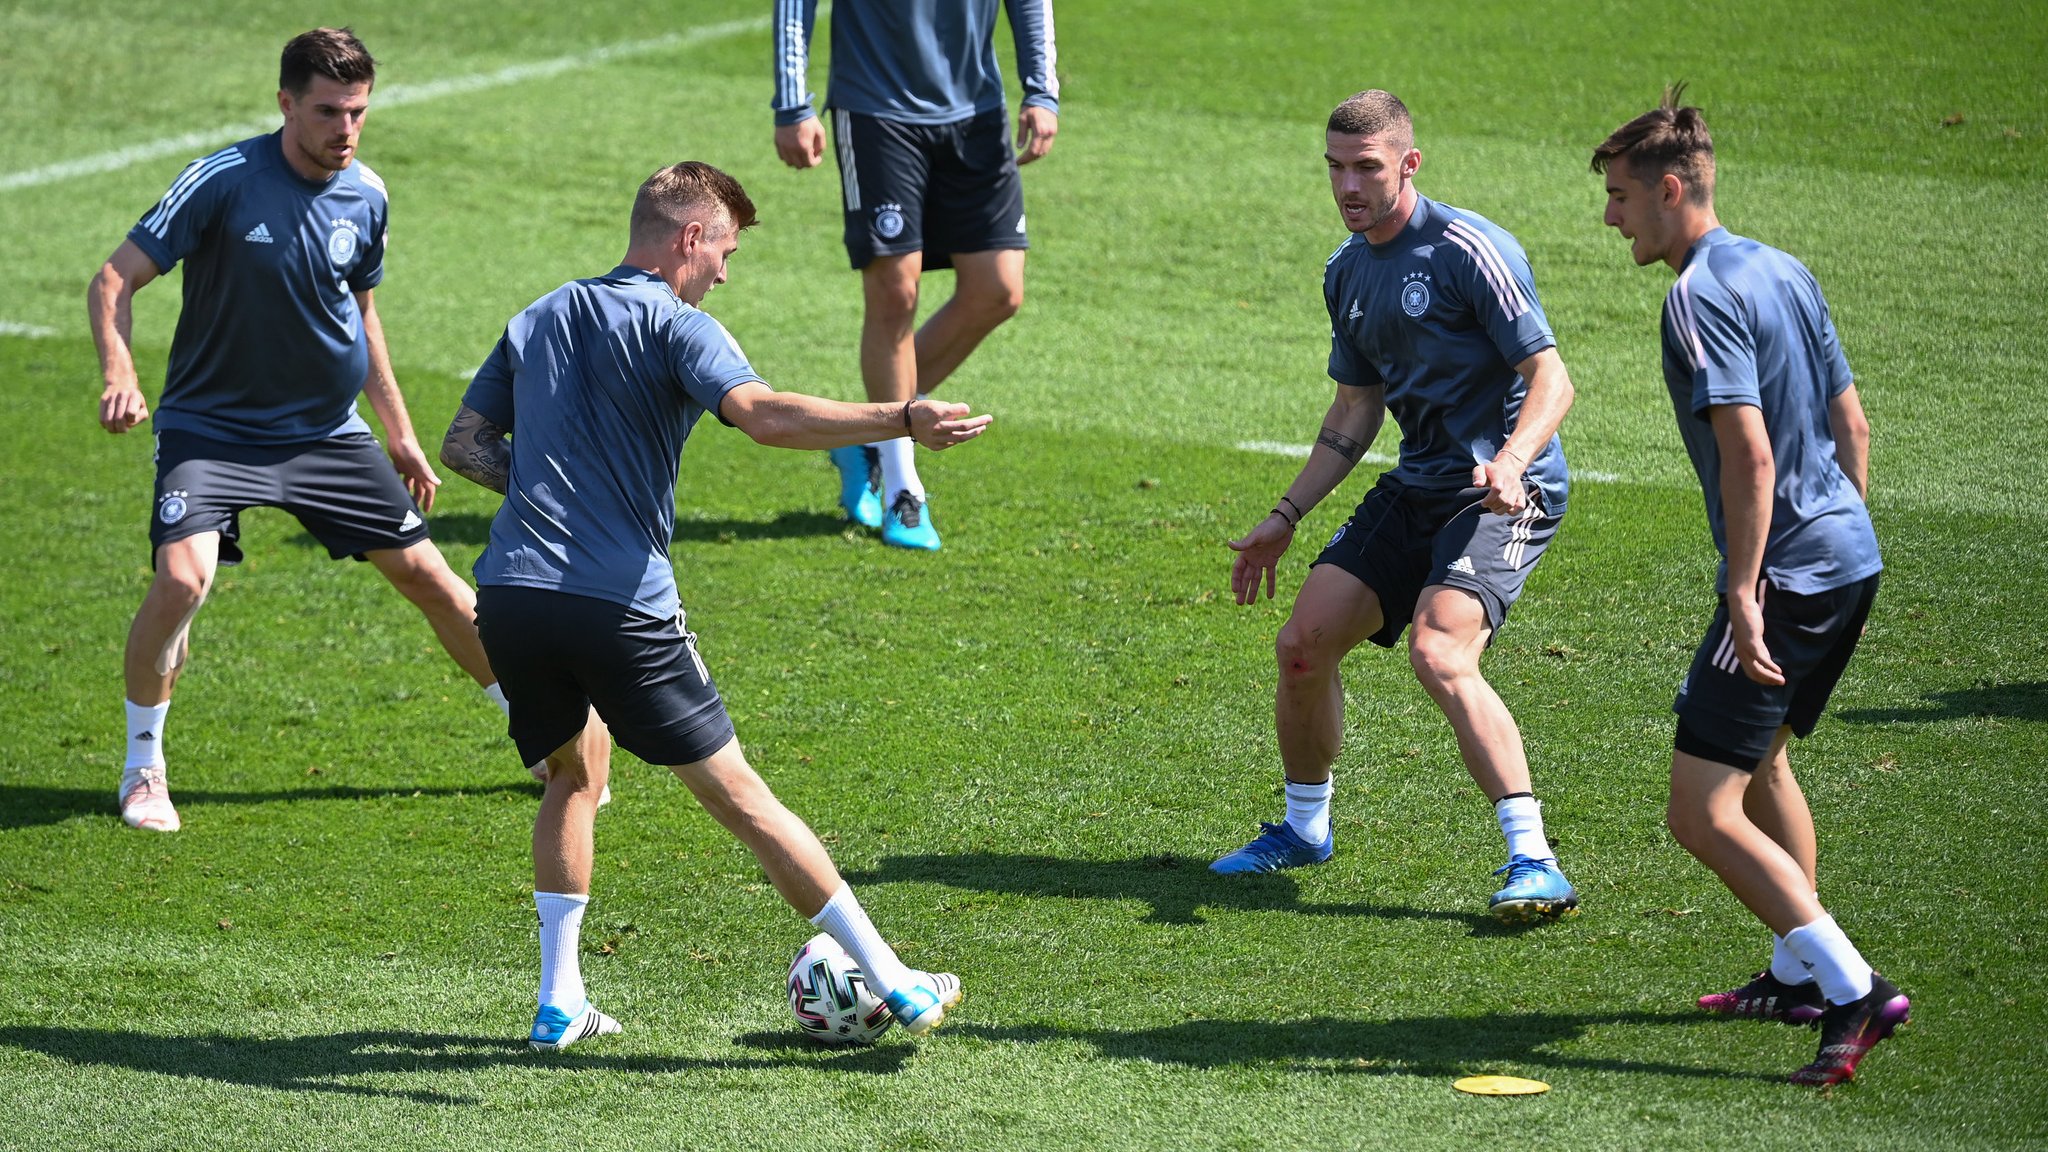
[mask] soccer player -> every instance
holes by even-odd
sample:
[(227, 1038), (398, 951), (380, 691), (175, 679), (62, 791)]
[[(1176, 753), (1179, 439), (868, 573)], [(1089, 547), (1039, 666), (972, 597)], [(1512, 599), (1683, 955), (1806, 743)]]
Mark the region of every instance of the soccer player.
[(1865, 627), (1883, 566), (1866, 504), (1869, 428), (1820, 288), (1808, 270), (1790, 255), (1721, 228), (1713, 203), (1716, 174), (1712, 140), (1699, 108), (1679, 106), (1683, 85), (1667, 90), (1659, 107), (1622, 125), (1595, 150), (1590, 165), (1606, 182), (1605, 222), (1627, 239), (1639, 267), (1661, 262), (1679, 274), (1665, 301), (1662, 320), (1663, 367), (1683, 442), (1702, 487), (1710, 532), (1721, 558), (1718, 608), (1678, 693), (1668, 823), (1679, 843), (1710, 868), (1774, 934), (1773, 959), (1748, 985), (1698, 1000), (1709, 1011), (1804, 1023), (1819, 1019), (1820, 1054), (1791, 1079), (1821, 1086), (1850, 1079), (1863, 1055), (1909, 1018), (1909, 999), (1868, 964), (1816, 898), (1816, 830), (1786, 754), (1790, 738), (1812, 732)]
[(632, 209), (628, 249), (619, 267), (550, 292), (516, 316), (472, 382), (444, 443), (441, 459), (454, 471), (506, 495), (477, 566), (480, 635), (511, 703), (511, 732), (526, 763), (545, 757), (550, 769), (533, 841), (542, 970), (532, 1046), (556, 1050), (620, 1026), (588, 1003), (575, 952), (592, 873), (594, 809), (607, 777), (606, 765), (587, 762), (577, 741), (592, 705), (622, 747), (652, 763), (668, 765), (705, 808), (749, 848), (787, 902), (846, 947), (906, 1030), (921, 1035), (962, 996), (957, 977), (909, 970), (876, 931), (809, 826), (783, 806), (749, 765), (684, 617), (669, 554), (679, 457), (694, 423), (707, 411), (761, 443), (810, 450), (862, 443), (897, 430), (936, 450), (975, 438), (990, 421), (960, 405), (914, 400), (885, 404), (849, 404), (772, 390), (762, 382), (724, 327), (697, 306), (725, 275), (741, 231), (755, 223), (755, 208), (737, 181), (712, 166), (687, 161), (658, 171), (641, 186)]
[[(1058, 89), (1051, 0), (1005, 0), (1024, 97), (1018, 118), (1015, 154), (1006, 135), (1005, 95), (993, 45), (997, 0), (840, 0), (832, 6), (831, 62), (827, 93), (841, 178), (845, 246), (864, 283), (860, 368), (868, 400), (899, 404), (936, 389), (994, 329), (1016, 313), (1022, 304), (1027, 232), (1018, 167), (1047, 155), (1058, 129)], [(885, 545), (934, 551), (941, 547), (907, 436), (834, 450), (842, 507), (851, 520), (880, 530)], [(800, 170), (820, 164), (826, 139), (805, 83), (816, 0), (777, 0), (775, 7), (775, 145), (781, 160)], [(914, 331), (923, 271), (949, 268), (956, 272), (954, 294)]]
[(1344, 100), (1327, 120), (1326, 159), (1334, 198), (1350, 235), (1325, 264), (1324, 293), (1333, 331), (1328, 370), (1338, 389), (1306, 464), (1266, 518), (1238, 541), (1231, 579), (1238, 604), (1254, 603), (1262, 579), (1270, 599), (1279, 561), (1293, 541), (1297, 525), (1361, 460), (1390, 410), (1402, 432), (1399, 457), (1316, 558), (1277, 640), (1276, 727), (1285, 776), (1286, 818), (1211, 866), (1219, 873), (1263, 872), (1321, 862), (1331, 855), (1331, 772), (1342, 736), (1341, 660), (1363, 640), (1391, 648), (1410, 624), (1409, 664), (1455, 731), (1465, 767), (1492, 804), (1509, 852), (1505, 885), (1491, 897), (1490, 911), (1505, 921), (1556, 918), (1579, 903), (1549, 847), (1516, 722), (1480, 670), (1480, 661), (1566, 511), (1567, 469), (1556, 432), (1574, 393), (1538, 301), (1527, 259), (1513, 237), (1484, 218), (1422, 197), (1413, 183), (1421, 164), (1408, 109), (1391, 93), (1371, 89)]
[[(474, 594), (432, 544), (424, 518), (440, 482), (414, 435), (391, 365), (373, 295), (383, 276), (388, 207), (384, 182), (355, 158), (375, 79), (375, 60), (349, 29), (319, 28), (287, 43), (280, 62), (281, 130), (227, 147), (189, 165), (102, 266), (88, 290), (88, 313), (103, 372), (99, 422), (110, 433), (123, 434), (150, 416), (131, 353), (132, 295), (184, 260), (183, 304), (155, 417), (156, 477), (150, 534), (155, 574), (128, 636), (124, 662), (128, 738), (119, 798), (124, 821), (137, 828), (175, 832), (181, 820), (168, 795), (162, 739), (171, 694), (189, 655), (189, 629), (220, 565), (241, 562), (239, 512), (259, 505), (289, 510), (334, 556), (367, 560), (425, 615), (444, 648), (502, 707), (502, 696), (474, 629)], [(366, 397), (389, 436), (389, 460), (355, 407), (358, 394)]]

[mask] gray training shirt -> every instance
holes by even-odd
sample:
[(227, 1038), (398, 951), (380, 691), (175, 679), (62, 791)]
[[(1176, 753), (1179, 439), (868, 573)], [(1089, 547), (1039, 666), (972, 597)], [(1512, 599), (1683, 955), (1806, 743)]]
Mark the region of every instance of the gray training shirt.
[(381, 283), (389, 207), (382, 180), (359, 161), (322, 182), (308, 181), (289, 166), (281, 150), (281, 132), (240, 142), (187, 165), (158, 203), (127, 235), (163, 274), (184, 261), (183, 301), (154, 426), (236, 443), (287, 444), (319, 440), (343, 432), (370, 432), (354, 405), (367, 379), (369, 358), (355, 295)]
[[(1341, 385), (1385, 388), (1385, 404), (1402, 432), (1399, 461), (1389, 474), (1395, 481), (1426, 489), (1457, 489), (1469, 486), (1473, 465), (1493, 459), (1515, 427), (1528, 386), (1514, 366), (1555, 343), (1537, 297), (1528, 261), (1513, 237), (1482, 217), (1418, 196), (1411, 218), (1387, 244), (1375, 244), (1355, 233), (1327, 261), (1324, 291), (1333, 331), (1328, 374)], [(1554, 435), (1529, 463), (1524, 478), (1540, 487), (1546, 512), (1559, 516), (1566, 508), (1568, 478), (1561, 443)]]
[(660, 278), (625, 264), (604, 275), (565, 284), (516, 315), (463, 396), (463, 404), (513, 435), (507, 498), (492, 522), (488, 544), (473, 568), (477, 584), (550, 590), (607, 600), (660, 619), (673, 619), (680, 607), (668, 551), (674, 525), (677, 472), (685, 440), (703, 412), (715, 413), (731, 388), (759, 378), (737, 345), (716, 319), (679, 299)]
[(1748, 405), (1760, 409), (1771, 443), (1776, 481), (1762, 571), (1772, 586), (1805, 595), (1839, 588), (1876, 574), (1883, 567), (1867, 506), (1838, 464), (1829, 403), (1854, 383), (1817, 281), (1798, 260), (1779, 250), (1716, 227), (1695, 244), (1665, 301), (1662, 330), (1664, 372), (1684, 444), (1701, 483), (1713, 539), (1722, 556), (1716, 591), (1726, 593), (1726, 525), (1720, 486), (1719, 448), (1708, 413), (1716, 405)]
[[(1002, 78), (995, 56), (994, 37), (997, 0), (834, 0), (831, 17), (831, 64), (826, 103), (832, 108), (905, 123), (927, 125), (951, 123), (1006, 106)], [(815, 114), (805, 79), (817, 0), (774, 0), (775, 87), (773, 103), (776, 125), (795, 124)], [(1025, 106), (1043, 107), (1057, 114), (1059, 87), (1051, 0), (1006, 0)]]

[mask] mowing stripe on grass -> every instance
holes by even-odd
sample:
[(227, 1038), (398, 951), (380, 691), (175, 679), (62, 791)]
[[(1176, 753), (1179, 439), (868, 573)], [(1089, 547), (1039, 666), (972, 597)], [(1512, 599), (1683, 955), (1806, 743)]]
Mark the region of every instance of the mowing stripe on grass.
[[(653, 38), (615, 43), (575, 54), (477, 73), (414, 84), (393, 84), (376, 95), (375, 107), (382, 109), (420, 103), (556, 76), (622, 59), (661, 53), (767, 29), (770, 21), (765, 17), (722, 22)], [(117, 171), (137, 163), (167, 156), (186, 156), (277, 129), (276, 119), (223, 125), (0, 176), (0, 192), (39, 186), (90, 175)], [(820, 4), (819, 15), (826, 15), (830, 5)]]

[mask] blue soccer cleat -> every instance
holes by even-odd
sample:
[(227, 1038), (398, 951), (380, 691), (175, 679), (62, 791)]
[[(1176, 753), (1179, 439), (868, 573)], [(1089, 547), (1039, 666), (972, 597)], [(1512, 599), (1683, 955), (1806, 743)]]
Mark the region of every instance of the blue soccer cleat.
[(616, 1020), (597, 1010), (587, 1002), (573, 1015), (554, 1005), (544, 1006), (539, 1009), (529, 1036), (529, 1046), (536, 1051), (563, 1051), (578, 1041), (594, 1036), (621, 1033), (622, 1027)]
[(1319, 844), (1309, 844), (1284, 823), (1277, 824), (1261, 822), (1262, 833), (1245, 846), (1215, 861), (1210, 867), (1211, 871), (1220, 874), (1268, 873), (1284, 869), (1311, 865), (1327, 861), (1333, 853), (1334, 836)]
[(1495, 870), (1494, 875), (1508, 874), (1507, 884), (1492, 897), (1488, 910), (1495, 918), (1508, 923), (1520, 923), (1538, 920), (1552, 920), (1577, 912), (1578, 902), (1576, 891), (1553, 861), (1536, 859), (1516, 854), (1502, 868)]
[(827, 455), (838, 471), (840, 482), (839, 503), (848, 520), (869, 528), (879, 528), (883, 521), (879, 483), (879, 455), (873, 447), (857, 445), (832, 449)]
[(926, 501), (913, 495), (907, 489), (898, 493), (894, 502), (883, 517), (881, 523), (883, 544), (901, 548), (930, 551), (938, 551), (942, 544), (931, 521)]
[(943, 1020), (947, 1010), (959, 1004), (964, 999), (964, 991), (957, 976), (950, 973), (920, 973), (918, 982), (891, 991), (883, 1000), (899, 1024), (911, 1035), (922, 1035), (937, 1027)]

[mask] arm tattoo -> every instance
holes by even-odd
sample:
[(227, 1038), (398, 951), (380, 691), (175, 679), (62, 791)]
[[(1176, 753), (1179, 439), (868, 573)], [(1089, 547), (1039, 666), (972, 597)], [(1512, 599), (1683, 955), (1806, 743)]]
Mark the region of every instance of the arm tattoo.
[(1328, 448), (1355, 464), (1364, 457), (1366, 449), (1365, 445), (1328, 426), (1323, 426), (1315, 443)]
[(467, 406), (463, 406), (449, 428), (441, 450), (441, 461), (454, 472), (482, 486), (501, 494), (506, 493), (509, 477), (510, 447), (506, 440), (506, 432)]

